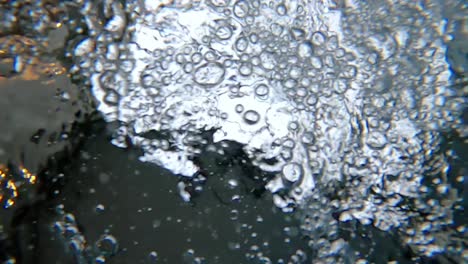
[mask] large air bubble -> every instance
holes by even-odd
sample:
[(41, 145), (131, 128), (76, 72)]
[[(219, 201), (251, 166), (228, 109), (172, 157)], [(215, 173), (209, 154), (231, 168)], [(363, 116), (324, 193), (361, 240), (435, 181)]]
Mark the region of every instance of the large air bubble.
[(220, 83), (224, 77), (225, 71), (222, 64), (218, 63), (211, 62), (206, 64), (205, 64), (196, 69), (194, 73), (194, 80), (197, 84), (209, 86), (212, 86)]

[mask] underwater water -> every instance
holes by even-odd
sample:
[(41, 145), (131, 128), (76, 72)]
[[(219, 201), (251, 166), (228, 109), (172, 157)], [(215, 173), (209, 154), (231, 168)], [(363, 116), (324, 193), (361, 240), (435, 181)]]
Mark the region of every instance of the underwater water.
[(464, 209), (467, 128), (466, 123), (468, 8), (464, 1), (297, 1), (217, 0), (195, 1), (77, 1), (1, 2), (0, 51), (0, 161), (2, 216), (0, 258), (8, 263), (189, 263), (427, 263), (461, 263), (468, 260)]

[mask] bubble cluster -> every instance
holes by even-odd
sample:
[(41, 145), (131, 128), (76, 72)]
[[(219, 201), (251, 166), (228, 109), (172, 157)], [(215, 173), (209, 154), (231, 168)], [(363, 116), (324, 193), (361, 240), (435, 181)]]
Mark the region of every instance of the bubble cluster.
[(25, 199), (21, 196), (24, 196), (30, 191), (32, 186), (37, 183), (38, 179), (36, 175), (32, 174), (30, 171), (23, 167), (18, 168), (8, 167), (0, 164), (0, 184), (2, 187), (0, 190), (0, 206), (5, 209), (12, 208), (17, 202), (19, 198)]
[[(420, 254), (428, 256), (439, 253), (445, 239), (434, 239), (422, 244), (424, 229), (429, 220), (414, 212), (426, 212), (422, 190), (427, 173), (439, 174), (448, 161), (436, 153), (442, 132), (452, 130), (465, 137), (467, 131), (462, 119), (466, 92), (453, 85), (455, 81), (446, 59), (447, 42), (456, 22), (447, 19), (444, 12), (457, 12), (457, 1), (435, 1), (430, 5), (381, 1), (381, 5), (356, 1), (346, 1), (338, 5), (330, 2), (310, 3), (306, 1), (238, 1), (229, 4), (224, 1), (173, 2), (168, 7), (144, 1), (110, 2), (104, 24), (87, 19), (88, 35), (73, 50), (75, 71), (90, 78), (93, 95), (98, 103), (98, 109), (109, 122), (117, 121), (121, 124), (113, 140), (114, 145), (125, 147), (129, 143), (143, 150), (141, 160), (155, 163), (183, 176), (192, 177), (200, 170), (193, 159), (208, 147), (198, 140), (204, 131), (214, 131), (213, 138), (214, 143), (228, 140), (240, 143), (253, 164), (262, 170), (277, 175), (265, 185), (273, 194), (273, 202), (287, 213), (298, 207), (305, 213), (321, 212), (312, 220), (304, 217), (304, 232), (310, 232), (318, 252), (316, 257), (330, 263), (343, 260), (350, 250), (347, 242), (331, 233), (340, 222), (356, 221), (386, 231), (395, 229), (404, 234), (408, 228), (422, 231), (404, 235), (405, 242), (420, 249)], [(432, 210), (442, 213), (431, 229), (436, 233), (450, 224), (450, 201), (445, 206), (433, 201)], [(96, 9), (87, 7), (80, 10), (86, 18), (97, 14)], [(333, 203), (333, 209), (323, 212), (329, 203)], [(185, 200), (191, 197), (182, 192)]]
[(104, 234), (99, 237), (93, 245), (89, 243), (80, 229), (74, 214), (68, 213), (64, 210), (64, 205), (58, 205), (56, 208), (57, 217), (58, 219), (52, 223), (52, 229), (59, 239), (61, 239), (66, 246), (66, 251), (70, 251), (79, 263), (87, 263), (91, 262), (100, 263), (106, 263), (106, 260), (115, 255), (118, 250), (118, 242), (116, 238), (110, 234)]

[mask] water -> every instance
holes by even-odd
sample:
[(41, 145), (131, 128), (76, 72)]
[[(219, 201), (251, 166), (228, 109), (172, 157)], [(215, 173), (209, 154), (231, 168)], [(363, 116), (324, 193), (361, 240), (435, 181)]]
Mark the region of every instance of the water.
[[(213, 166), (202, 162), (203, 157), (214, 154), (239, 161), (254, 173), (240, 173), (253, 181), (253, 194), (271, 197), (270, 202), (286, 214), (293, 212), (299, 219), (296, 229), (306, 237), (308, 259), (327, 263), (365, 261), (379, 262), (379, 235), (375, 235), (369, 250), (352, 241), (357, 236), (371, 236), (380, 232), (398, 234), (396, 240), (408, 247), (414, 262), (447, 254), (457, 262), (467, 259), (462, 245), (464, 228), (457, 215), (462, 210), (460, 184), (452, 181), (453, 175), (464, 175), (464, 169), (456, 167), (460, 159), (446, 147), (447, 132), (462, 139), (467, 135), (463, 117), (466, 105), (466, 63), (463, 59), (464, 46), (460, 44), (466, 35), (464, 21), (466, 6), (462, 1), (394, 2), (326, 1), (315, 3), (299, 1), (241, 1), (175, 1), (166, 3), (150, 1), (118, 1), (62, 3), (61, 8), (66, 11), (69, 35), (61, 59), (68, 63), (70, 72), (83, 90), (89, 90), (99, 113), (110, 125), (112, 145), (138, 150), (138, 160), (164, 168), (181, 177), (175, 187), (181, 199), (188, 203), (197, 201), (197, 193), (207, 192), (202, 183), (209, 182)], [(27, 37), (36, 29), (35, 41), (47, 41), (64, 23), (51, 15), (51, 25), (44, 27), (39, 15), (23, 28)], [(85, 261), (92, 256), (99, 263), (109, 258), (88, 248), (74, 254)], [(257, 245), (252, 245), (251, 252), (246, 254), (247, 260), (269, 263)], [(305, 262), (301, 248), (291, 256), (291, 262)], [(196, 263), (204, 258), (190, 252), (183, 259)], [(13, 69), (18, 72), (24, 67), (21, 57), (14, 60)], [(238, 193), (233, 194), (220, 201), (242, 201)], [(404, 258), (399, 251), (390, 254), (387, 260)], [(5, 32), (13, 32), (16, 27), (5, 23)], [(346, 228), (356, 229), (349, 236)], [(221, 163), (229, 169), (231, 162)]]

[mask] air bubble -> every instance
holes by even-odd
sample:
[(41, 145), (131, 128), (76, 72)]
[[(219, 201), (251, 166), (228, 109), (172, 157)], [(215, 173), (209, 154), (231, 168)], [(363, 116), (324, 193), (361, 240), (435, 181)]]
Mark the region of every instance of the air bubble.
[(252, 33), (251, 35), (250, 33), (249, 39), (251, 43), (256, 44), (258, 42), (259, 38), (258, 34), (254, 33)]
[(240, 243), (233, 242), (229, 242), (228, 245), (228, 247), (229, 249), (234, 251), (235, 250), (239, 250), (241, 247)]
[(230, 219), (233, 220), (237, 220), (239, 216), (239, 211), (235, 209), (234, 209), (230, 211)]
[(295, 132), (299, 129), (299, 124), (297, 122), (293, 121), (289, 123), (288, 128), (290, 131)]
[(166, 53), (169, 58), (173, 56), (175, 52), (175, 51), (174, 47), (169, 47), (165, 50), (166, 52)]
[(148, 74), (141, 76), (141, 81), (140, 81), (142, 86), (146, 88), (146, 87), (150, 87), (155, 84), (155, 79), (152, 75)]
[(239, 69), (239, 73), (244, 76), (249, 76), (252, 72), (252, 65), (250, 63), (246, 63), (246, 62), (241, 64)]
[(155, 251), (151, 251), (148, 255), (148, 256), (150, 263), (156, 263), (156, 262), (158, 259), (158, 253)]
[[(255, 21), (255, 17), (251, 16), (247, 16), (245, 19), (245, 21), (248, 25), (252, 25)], [(247, 31), (249, 31), (249, 28), (251, 27), (247, 26), (243, 28)]]
[(223, 63), (224, 67), (225, 67), (227, 68), (232, 66), (233, 65), (233, 61), (229, 59), (227, 59), (223, 61)]
[(228, 26), (222, 26), (218, 28), (216, 32), (216, 36), (221, 40), (225, 40), (229, 39), (232, 35), (232, 29)]
[(221, 63), (210, 62), (203, 65), (196, 69), (194, 73), (194, 81), (200, 85), (211, 86), (218, 84), (222, 81), (224, 77), (225, 71)]
[(210, 36), (204, 35), (206, 36), (203, 36), (201, 40), (202, 40), (202, 43), (206, 45), (210, 45), (211, 40), (212, 40)]
[(84, 244), (85, 242), (82, 236), (81, 235), (77, 235), (70, 239), (69, 244), (70, 248), (76, 253), (79, 253), (86, 249)]
[(369, 63), (372, 65), (374, 65), (378, 63), (379, 59), (379, 54), (375, 52), (371, 52), (368, 56), (367, 61)]
[(184, 72), (186, 73), (190, 73), (192, 72), (194, 67), (192, 63), (186, 63), (183, 68)]
[(252, 110), (249, 110), (245, 112), (243, 117), (245, 122), (250, 125), (254, 125), (255, 124), (260, 120), (260, 116), (256, 111)]
[(279, 4), (276, 9), (277, 14), (281, 16), (282, 16), (286, 15), (287, 11), (287, 9), (285, 5), (283, 4)]
[(298, 55), (302, 58), (308, 58), (312, 56), (313, 54), (313, 47), (311, 43), (309, 42), (302, 42), (298, 47)]
[(102, 73), (99, 78), (99, 83), (102, 89), (108, 89), (112, 88), (117, 85), (116, 82), (116, 72), (107, 70)]
[(244, 106), (241, 104), (237, 104), (235, 107), (235, 111), (238, 113), (242, 113), (244, 110)]
[(279, 36), (282, 34), (284, 29), (283, 26), (277, 23), (274, 23), (270, 26), (270, 30), (274, 35)]
[(98, 204), (95, 209), (96, 212), (99, 213), (103, 212), (105, 209), (104, 205), (100, 204)]
[(299, 40), (303, 40), (305, 38), (305, 34), (306, 34), (304, 30), (299, 28), (292, 28), (290, 32), (293, 39), (297, 41)]
[(296, 87), (297, 83), (297, 81), (293, 79), (288, 79), (283, 82), (285, 83), (283, 83), (286, 88), (292, 89)]
[(63, 219), (66, 224), (75, 225), (76, 223), (76, 219), (74, 215), (70, 213), (66, 213), (68, 214), (64, 215)]
[(299, 79), (297, 78), (301, 77), (302, 73), (302, 68), (297, 66), (292, 66), (289, 73), (290, 77), (294, 79)]
[(185, 46), (183, 49), (183, 53), (186, 55), (188, 55), (192, 53), (193, 49), (191, 46)]
[(234, 15), (238, 17), (239, 18), (244, 18), (249, 12), (249, 5), (247, 1), (242, 0), (235, 2), (233, 9)]
[(251, 61), (252, 65), (257, 66), (259, 66), (261, 63), (261, 61), (259, 57), (257, 56), (252, 56)]
[(96, 247), (102, 255), (107, 256), (112, 256), (116, 254), (118, 250), (118, 243), (115, 237), (111, 235), (107, 234), (100, 237), (100, 238), (96, 243)]
[(120, 96), (115, 90), (109, 89), (106, 93), (104, 98), (104, 102), (110, 105), (118, 105), (118, 104), (120, 100)]
[(287, 140), (286, 138), (282, 144), (283, 147), (289, 149), (293, 149), (295, 146), (296, 145), (294, 140), (290, 138), (287, 138)]
[(337, 36), (330, 36), (332, 37), (328, 38), (327, 43), (327, 50), (332, 51), (338, 49), (339, 45)]
[(312, 132), (305, 132), (302, 136), (302, 143), (306, 145), (311, 145), (315, 143), (315, 137)]
[(240, 61), (244, 62), (248, 62), (250, 61), (250, 57), (249, 54), (242, 54), (240, 57)]
[(323, 65), (321, 58), (317, 56), (314, 56), (310, 58), (311, 66), (315, 68), (316, 69), (320, 69), (324, 66)]
[(333, 88), (336, 93), (341, 94), (345, 92), (347, 88), (347, 84), (345, 80), (341, 79), (335, 79), (337, 80), (333, 80)]
[(175, 56), (175, 60), (177, 63), (182, 65), (183, 64), (186, 62), (185, 56), (182, 54), (178, 54)]
[(288, 161), (292, 160), (293, 156), (293, 150), (291, 149), (283, 149), (280, 154), (280, 155), (284, 161)]
[(160, 49), (155, 49), (152, 53), (153, 56), (155, 60), (159, 60), (162, 59), (163, 55), (163, 51)]
[(121, 60), (120, 63), (120, 68), (123, 72), (128, 73), (129, 73), (133, 70), (135, 65), (135, 61), (130, 59), (126, 59), (128, 60)]
[(335, 53), (336, 58), (340, 58), (340, 59), (344, 57), (346, 53), (346, 51), (342, 48), (340, 48), (336, 50)]
[(269, 92), (269, 87), (267, 85), (263, 84), (259, 84), (255, 89), (255, 94), (258, 98), (263, 99), (263, 100), (268, 98)]
[(344, 78), (351, 79), (355, 77), (357, 73), (357, 69), (356, 66), (352, 65), (346, 65), (341, 73), (340, 72), (340, 77)]
[(332, 55), (328, 54), (324, 57), (324, 62), (325, 66), (327, 66), (329, 68), (334, 68), (335, 64), (335, 59)]
[(218, 58), (217, 57), (215, 52), (210, 50), (211, 51), (207, 51), (204, 55), (205, 60), (209, 61), (212, 62), (210, 61), (214, 61)]
[(261, 63), (264, 69), (271, 70), (275, 68), (276, 62), (275, 55), (272, 53), (267, 51), (263, 51), (260, 55), (260, 57)]
[(325, 35), (321, 32), (316, 32), (312, 34), (311, 38), (311, 42), (316, 46), (321, 46), (325, 43), (326, 39)]
[(230, 179), (228, 182), (228, 186), (232, 189), (236, 188), (239, 184), (237, 180), (233, 179)]
[(306, 88), (302, 87), (301, 87), (297, 89), (296, 94), (298, 98), (297, 99), (301, 101), (302, 101), (302, 98), (300, 97), (304, 97), (308, 95), (308, 92)]
[(197, 64), (201, 62), (203, 58), (202, 54), (198, 52), (197, 52), (193, 54), (192, 53), (191, 59), (192, 63)]
[(245, 37), (240, 37), (235, 43), (236, 50), (239, 52), (244, 52), (247, 48), (249, 43), (248, 42), (247, 38)]

